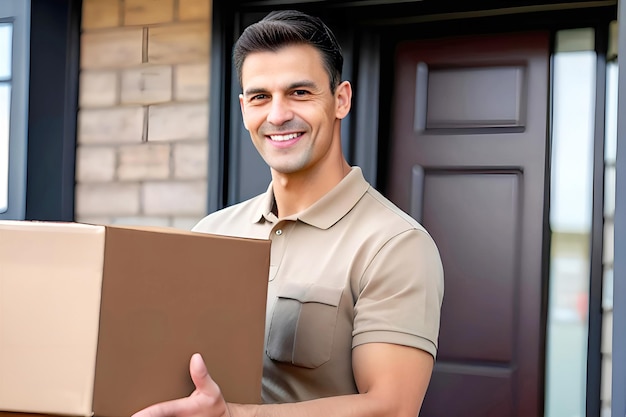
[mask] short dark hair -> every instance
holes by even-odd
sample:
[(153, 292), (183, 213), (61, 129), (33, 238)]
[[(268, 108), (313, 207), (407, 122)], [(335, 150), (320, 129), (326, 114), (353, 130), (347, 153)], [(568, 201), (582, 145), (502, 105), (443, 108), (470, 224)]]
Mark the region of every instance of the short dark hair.
[(319, 18), (305, 14), (301, 12), (292, 10), (273, 11), (260, 21), (247, 27), (236, 42), (233, 51), (233, 60), (240, 84), (242, 84), (242, 66), (247, 55), (254, 52), (277, 51), (283, 47), (296, 44), (308, 44), (318, 49), (322, 56), (324, 66), (329, 76), (330, 88), (333, 93), (340, 82), (343, 63), (342, 51), (333, 33)]

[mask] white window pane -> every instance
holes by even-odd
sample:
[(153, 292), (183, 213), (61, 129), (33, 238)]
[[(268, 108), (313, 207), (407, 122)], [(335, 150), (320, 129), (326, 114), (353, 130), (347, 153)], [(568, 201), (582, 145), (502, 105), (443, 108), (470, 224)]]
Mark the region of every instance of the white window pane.
[(605, 168), (604, 185), (604, 216), (613, 216), (615, 212), (615, 198), (616, 168), (613, 166), (608, 166)]
[(618, 67), (617, 62), (610, 62), (607, 65), (606, 111), (605, 146), (605, 159), (608, 161), (615, 161), (616, 157), (617, 139), (617, 99)]
[(613, 306), (613, 269), (606, 269), (603, 273), (603, 277), (602, 306), (604, 310), (612, 310)]
[(0, 23), (0, 80), (5, 80), (11, 78), (12, 50), (12, 25), (9, 23)]
[(6, 212), (8, 205), (8, 169), (9, 159), (8, 155), (9, 147), (9, 127), (10, 105), (11, 92), (10, 85), (6, 83), (0, 83), (0, 213)]
[(592, 201), (594, 119), (596, 54), (593, 50), (594, 40), (594, 31), (589, 29), (558, 32), (556, 51), (553, 57), (552, 148), (550, 217), (551, 241), (547, 335), (546, 380), (546, 417), (581, 417), (585, 415), (589, 283)]
[(553, 168), (550, 222), (553, 230), (575, 233), (584, 233), (590, 230), (591, 225), (593, 133), (594, 119), (596, 54), (592, 51), (557, 53), (554, 57), (554, 74), (553, 131), (553, 149), (552, 162)]

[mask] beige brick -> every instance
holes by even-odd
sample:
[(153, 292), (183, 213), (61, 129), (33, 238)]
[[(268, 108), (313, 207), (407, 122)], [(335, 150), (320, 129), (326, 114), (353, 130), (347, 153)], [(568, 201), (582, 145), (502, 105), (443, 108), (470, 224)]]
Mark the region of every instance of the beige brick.
[(149, 215), (198, 216), (202, 216), (206, 211), (207, 185), (205, 181), (199, 181), (187, 182), (179, 181), (177, 182), (155, 182), (143, 184), (143, 203), (144, 213)]
[(165, 23), (173, 21), (174, 5), (174, 0), (124, 0), (124, 25), (143, 25), (159, 23)]
[(113, 71), (82, 71), (80, 75), (80, 94), (79, 101), (80, 107), (94, 107), (111, 106), (117, 104), (118, 78), (117, 72)]
[(106, 183), (108, 184), (78, 184), (76, 188), (76, 212), (78, 217), (97, 216), (123, 216), (138, 215), (140, 207), (140, 189), (138, 184)]
[(138, 226), (147, 226), (170, 227), (170, 221), (169, 217), (139, 216), (132, 216), (130, 217), (117, 217), (112, 219), (112, 223), (117, 225)]
[(128, 146), (121, 147), (119, 150), (119, 164), (117, 177), (120, 181), (128, 180), (165, 179), (169, 177), (170, 173), (170, 146), (167, 144), (158, 144), (156, 145), (145, 143), (140, 145)]
[(211, 4), (210, 0), (179, 0), (179, 10), (178, 14), (180, 20), (209, 20), (211, 15)]
[(125, 143), (134, 142), (138, 143), (142, 142), (145, 111), (144, 107), (119, 107), (107, 109), (81, 109), (78, 116), (78, 141), (83, 144), (110, 143)]
[(209, 50), (209, 34), (208, 23), (187, 23), (168, 26), (148, 28), (148, 62), (155, 64), (167, 64), (197, 62), (203, 62), (208, 60)]
[(116, 158), (116, 149), (112, 147), (89, 147), (81, 146), (77, 148), (76, 157), (76, 178), (79, 183), (100, 182), (109, 182), (113, 180), (115, 176)]
[(198, 217), (174, 217), (172, 221), (172, 227), (182, 230), (190, 231), (198, 222), (203, 216)]
[(193, 139), (202, 139), (206, 137), (208, 133), (208, 104), (204, 101), (203, 103), (181, 104), (180, 103), (150, 106), (149, 110), (148, 141), (163, 141)]
[(172, 95), (172, 68), (168, 66), (141, 66), (141, 67), (126, 70), (122, 72), (121, 81), (121, 102), (124, 104), (151, 104), (171, 101)]
[(187, 143), (175, 144), (173, 149), (174, 165), (174, 177), (180, 179), (204, 179), (207, 177), (208, 157), (208, 144), (205, 142), (201, 142), (197, 143)]
[(119, 26), (120, 22), (120, 0), (83, 0), (82, 5), (82, 26), (83, 30), (106, 28)]
[(180, 65), (175, 68), (175, 98), (179, 101), (185, 101), (204, 100), (208, 99), (209, 87), (209, 67), (208, 63), (203, 63), (199, 64)]
[(82, 34), (81, 41), (81, 68), (86, 69), (111, 68), (135, 66), (142, 63), (143, 32), (143, 28), (123, 28), (114, 30), (99, 32), (87, 32)]

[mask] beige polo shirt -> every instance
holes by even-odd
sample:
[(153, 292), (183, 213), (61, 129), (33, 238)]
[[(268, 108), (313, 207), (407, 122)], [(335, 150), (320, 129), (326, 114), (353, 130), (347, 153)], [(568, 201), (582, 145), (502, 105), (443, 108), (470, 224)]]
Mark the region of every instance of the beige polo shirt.
[(411, 346), (436, 355), (443, 287), (443, 272), (438, 251), (433, 241), (424, 228), (371, 187), (365, 180), (360, 169), (355, 167), (333, 190), (301, 213), (280, 219), (272, 213), (273, 196), (271, 183), (266, 193), (245, 202), (211, 214), (196, 224), (195, 231), (243, 237), (272, 239), (266, 323), (263, 386), (263, 400), (267, 403), (293, 402), (329, 396), (358, 393), (351, 368), (351, 349), (358, 345), (371, 342), (384, 342)]

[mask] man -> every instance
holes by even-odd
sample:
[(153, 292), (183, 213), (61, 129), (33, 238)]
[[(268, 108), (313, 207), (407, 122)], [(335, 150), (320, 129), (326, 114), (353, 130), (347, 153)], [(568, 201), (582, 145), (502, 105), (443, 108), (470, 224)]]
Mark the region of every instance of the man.
[(267, 312), (262, 405), (227, 404), (198, 354), (192, 357), (189, 370), (196, 389), (190, 397), (150, 406), (134, 417), (293, 416), (417, 416), (426, 392), (436, 353), (440, 310), (443, 294), (443, 273), (437, 248), (425, 229), (368, 185), (358, 167), (350, 168), (341, 151), (340, 124), (351, 108), (351, 83), (341, 80), (342, 54), (332, 32), (318, 19), (295, 11), (274, 12), (245, 30), (234, 47), (234, 61), (243, 91), (239, 97), (244, 123), (258, 152), (270, 167), (273, 181), (265, 194), (208, 216), (195, 227), (196, 231), (272, 240)]

